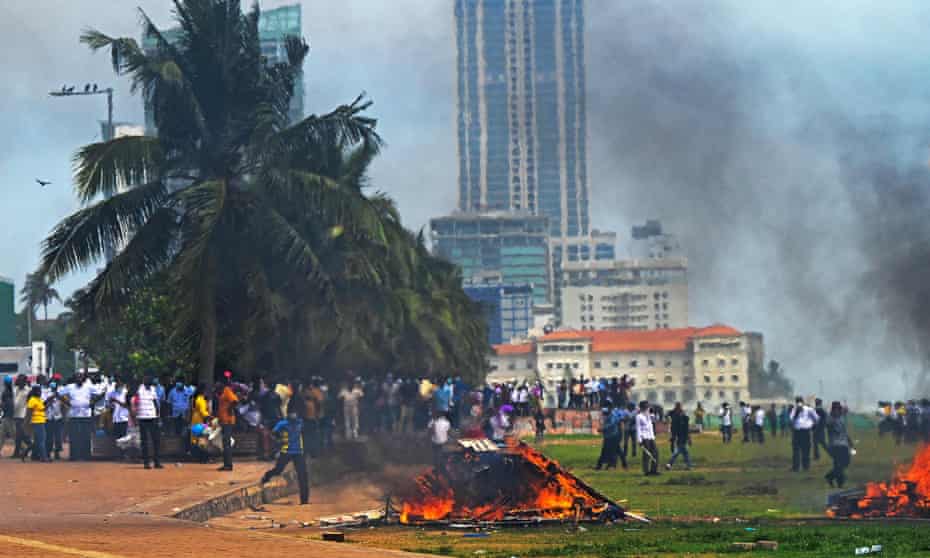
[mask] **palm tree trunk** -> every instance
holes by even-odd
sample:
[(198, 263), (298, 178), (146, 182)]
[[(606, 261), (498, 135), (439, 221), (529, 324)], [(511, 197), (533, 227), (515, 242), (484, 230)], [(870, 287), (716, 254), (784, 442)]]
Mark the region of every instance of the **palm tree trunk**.
[(46, 301), (44, 304), (43, 302), (44, 312), (44, 319), (47, 323), (48, 317), (48, 304)]
[(212, 393), (215, 372), (217, 332), (215, 259), (209, 254), (204, 256), (201, 272), (201, 279), (198, 284), (199, 308), (199, 327), (200, 331), (198, 352), (199, 368), (197, 376), (197, 383), (201, 385), (206, 393)]
[(214, 379), (216, 355), (217, 328), (216, 305), (214, 287), (211, 282), (213, 278), (208, 275), (205, 280), (200, 321), (199, 364), (198, 383), (206, 390), (212, 391)]

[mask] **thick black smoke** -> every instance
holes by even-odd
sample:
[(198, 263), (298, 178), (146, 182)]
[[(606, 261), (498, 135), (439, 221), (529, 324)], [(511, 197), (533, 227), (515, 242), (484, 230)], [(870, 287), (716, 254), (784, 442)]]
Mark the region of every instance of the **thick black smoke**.
[[(719, 321), (766, 334), (768, 356), (781, 361), (805, 393), (818, 390), (821, 383), (828, 398), (900, 394), (905, 373), (914, 382), (930, 350), (930, 297), (930, 176), (925, 161), (930, 117), (916, 123), (881, 115), (882, 108), (847, 111), (796, 47), (736, 32), (740, 23), (728, 9), (714, 3), (622, 2), (596, 5), (600, 13), (589, 13), (587, 44), (589, 134), (592, 198), (605, 203), (595, 205), (594, 221), (623, 229), (652, 216), (663, 220), (668, 230), (680, 234), (691, 265), (691, 322)], [(863, 378), (866, 392), (857, 394), (855, 378)]]

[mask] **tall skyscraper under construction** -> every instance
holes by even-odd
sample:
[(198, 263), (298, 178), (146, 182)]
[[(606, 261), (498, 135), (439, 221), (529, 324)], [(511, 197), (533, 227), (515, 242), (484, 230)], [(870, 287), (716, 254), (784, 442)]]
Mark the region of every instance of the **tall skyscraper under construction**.
[(463, 212), (490, 210), (518, 210), (548, 217), (552, 236), (559, 237), (588, 235), (589, 218), (585, 136), (584, 29), (583, 0), (454, 0), (457, 48), (458, 100), (459, 208)]

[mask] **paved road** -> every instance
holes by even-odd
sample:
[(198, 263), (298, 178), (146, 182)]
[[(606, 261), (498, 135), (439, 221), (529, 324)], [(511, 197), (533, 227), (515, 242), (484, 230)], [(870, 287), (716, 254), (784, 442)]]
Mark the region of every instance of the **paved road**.
[(202, 549), (203, 555), (231, 557), (268, 555), (269, 549), (281, 556), (360, 558), (412, 555), (279, 535), (272, 532), (211, 526), (174, 520), (160, 516), (209, 495), (225, 491), (236, 484), (253, 481), (267, 463), (244, 463), (232, 474), (217, 472), (214, 467), (188, 464), (178, 467), (171, 465), (162, 470), (143, 470), (141, 466), (110, 463), (81, 463), (25, 464), (2, 457), (0, 464), (0, 516), (3, 520), (0, 536), (0, 557), (158, 558), (191, 555)]

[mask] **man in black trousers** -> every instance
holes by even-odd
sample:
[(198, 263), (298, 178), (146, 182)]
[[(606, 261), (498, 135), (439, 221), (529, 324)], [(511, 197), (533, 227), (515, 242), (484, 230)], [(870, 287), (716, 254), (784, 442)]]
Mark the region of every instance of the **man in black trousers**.
[(792, 472), (799, 472), (802, 467), (804, 471), (810, 470), (810, 459), (812, 435), (812, 431), (819, 421), (817, 413), (805, 404), (802, 397), (797, 397), (795, 406), (791, 413), (792, 439)]
[(820, 448), (822, 447), (829, 456), (829, 449), (827, 444), (826, 429), (826, 423), (827, 413), (823, 407), (823, 400), (818, 397), (815, 401), (815, 411), (818, 417), (818, 421), (813, 430), (813, 446), (814, 460), (820, 460)]
[(649, 476), (658, 475), (659, 455), (658, 448), (655, 441), (655, 430), (648, 402), (644, 400), (639, 403), (639, 412), (636, 416), (637, 440), (641, 447), (642, 455), (642, 465), (644, 475)]

